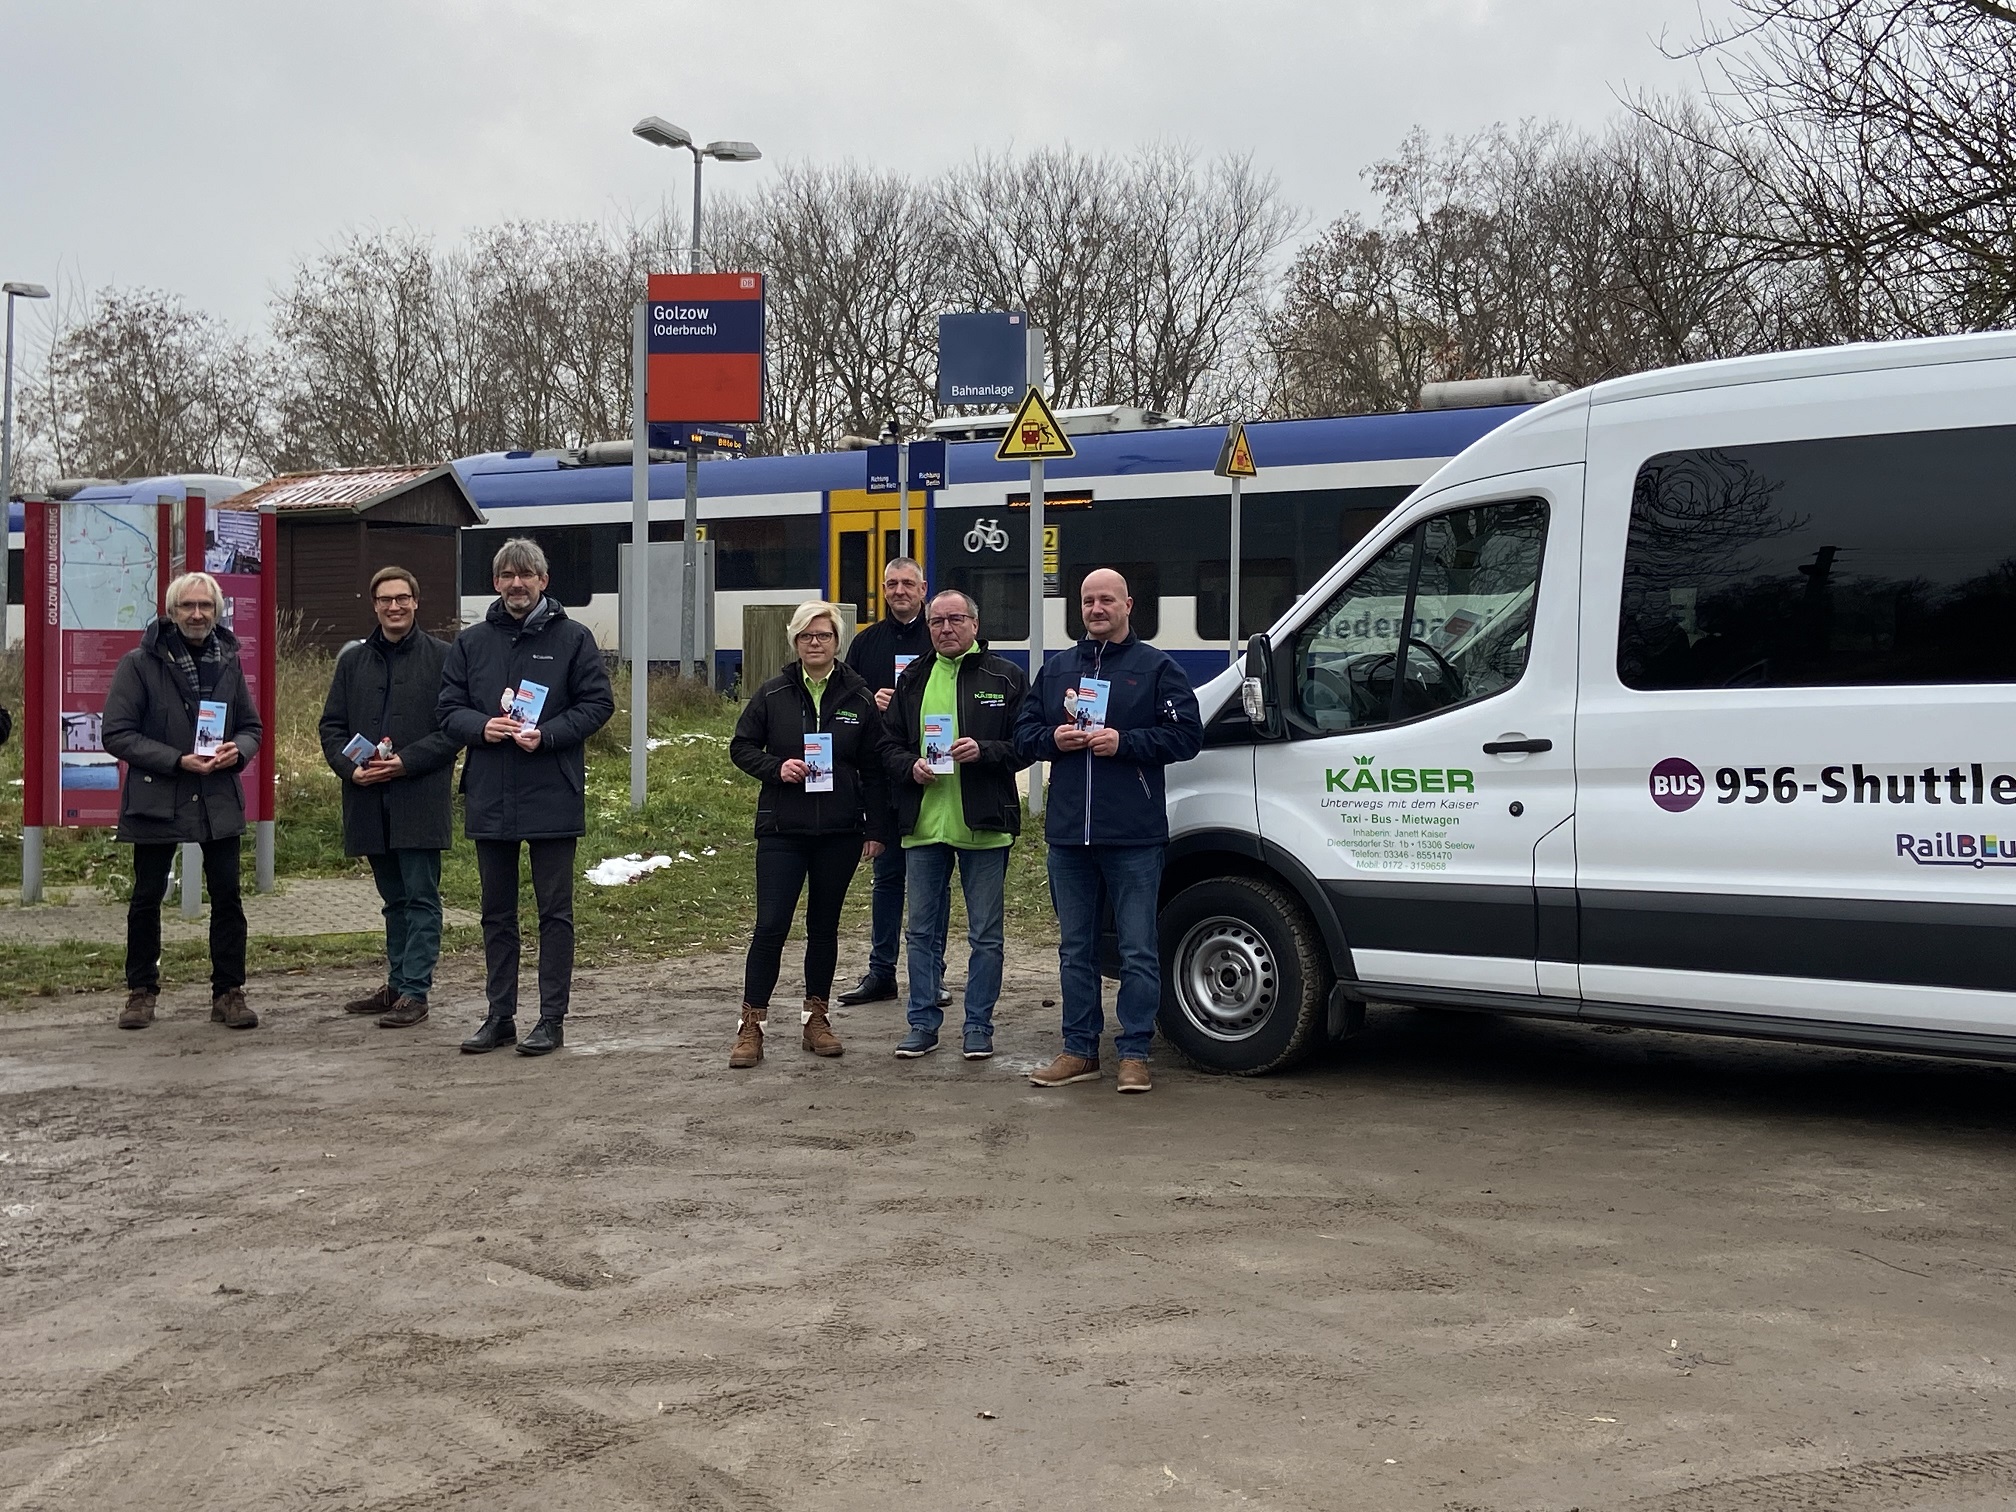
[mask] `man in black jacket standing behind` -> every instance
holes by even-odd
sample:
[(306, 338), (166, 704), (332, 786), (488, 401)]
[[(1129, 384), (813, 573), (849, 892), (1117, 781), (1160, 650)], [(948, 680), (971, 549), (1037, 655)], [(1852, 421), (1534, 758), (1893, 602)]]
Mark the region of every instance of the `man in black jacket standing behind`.
[(459, 745), (440, 726), (437, 710), (442, 671), (450, 646), (418, 628), (419, 586), (409, 570), (391, 565), (374, 574), (369, 587), (377, 626), (368, 639), (350, 645), (339, 658), (318, 729), (325, 759), (342, 782), (344, 854), (368, 858), (384, 907), (388, 980), (373, 993), (344, 1005), (347, 1014), (376, 1014), (380, 1027), (406, 1028), (424, 1021), (442, 934), (441, 853), (452, 845), (451, 776)]
[[(924, 619), (925, 581), (921, 565), (907, 556), (888, 561), (881, 583), (886, 616), (853, 638), (845, 661), (872, 689), (878, 711), (888, 711), (900, 673), (912, 661), (932, 653), (932, 642)], [(903, 930), (906, 865), (902, 850), (891, 844), (874, 858), (871, 898), (871, 946), (867, 971), (857, 986), (839, 996), (838, 1002), (846, 1007), (898, 997), (895, 969)]]
[[(476, 843), (487, 973), (485, 1021), (461, 1049), (479, 1054), (515, 1042), (521, 1055), (543, 1055), (562, 1046), (574, 955), (573, 892), (576, 847), (585, 830), (585, 743), (615, 712), (611, 687), (595, 637), (545, 593), (550, 576), (544, 552), (533, 539), (506, 539), (493, 559), (493, 583), (500, 596), (480, 622), (461, 631), (444, 664), (438, 710), (441, 727), (469, 752), (464, 765), (465, 833)], [(518, 1042), (515, 1024), (519, 974), (518, 846), (527, 846), (539, 920), (539, 1024)]]

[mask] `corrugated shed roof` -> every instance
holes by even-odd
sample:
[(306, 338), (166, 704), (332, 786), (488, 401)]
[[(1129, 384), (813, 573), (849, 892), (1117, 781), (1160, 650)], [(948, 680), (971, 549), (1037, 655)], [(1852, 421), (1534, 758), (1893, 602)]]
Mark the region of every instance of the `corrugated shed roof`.
[(434, 463), (397, 466), (373, 466), (277, 476), (231, 499), (233, 508), (258, 508), (270, 504), (276, 511), (346, 509), (358, 510), (391, 493), (401, 492), (442, 469), (446, 464)]

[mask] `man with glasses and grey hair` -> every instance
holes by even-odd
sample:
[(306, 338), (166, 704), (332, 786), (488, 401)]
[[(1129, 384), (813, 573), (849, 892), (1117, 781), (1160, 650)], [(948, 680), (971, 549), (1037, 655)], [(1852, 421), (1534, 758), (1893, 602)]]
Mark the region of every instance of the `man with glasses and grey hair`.
[(119, 661), (102, 711), (103, 748), (127, 764), (116, 839), (134, 846), (134, 882), (127, 919), (126, 978), (129, 998), (117, 1021), (121, 1029), (145, 1029), (154, 1019), (160, 981), (161, 909), (177, 844), (199, 844), (210, 903), (211, 1020), (237, 1030), (257, 1027), (258, 1018), (245, 1002), (247, 927), (240, 894), (240, 841), (245, 825), (241, 771), (257, 757), (264, 731), (239, 663), (237, 640), (220, 621), (225, 603), (215, 578), (200, 572), (178, 576), (166, 590), (167, 613), (149, 624), (139, 645)]
[(957, 866), (966, 907), (969, 942), (961, 1046), (966, 1060), (986, 1059), (993, 1054), (993, 1016), (1004, 969), (1004, 890), (1010, 850), (1020, 829), (1021, 803), (1014, 774), (1030, 763), (1017, 753), (1013, 736), (1028, 686), (1023, 670), (986, 650), (975, 601), (956, 589), (935, 594), (924, 611), (934, 650), (902, 672), (885, 716), (891, 741), (887, 759), (905, 862), (908, 899), (908, 1032), (894, 1051), (897, 1058), (919, 1058), (935, 1051), (944, 1014), (941, 996), (948, 929), (952, 870)]
[[(548, 595), (549, 564), (537, 541), (506, 539), (493, 558), (493, 582), (499, 596), (480, 621), (460, 632), (443, 667), (438, 709), (440, 727), (469, 751), (464, 764), (465, 830), (477, 852), (487, 973), (485, 1020), (460, 1049), (473, 1055), (514, 1043), (520, 1055), (541, 1056), (561, 1047), (574, 958), (573, 891), (577, 842), (585, 832), (585, 742), (614, 714), (613, 692), (593, 634)], [(516, 1034), (520, 939), (518, 908), (520, 843), (528, 849), (539, 922), (539, 1023), (522, 1041)]]

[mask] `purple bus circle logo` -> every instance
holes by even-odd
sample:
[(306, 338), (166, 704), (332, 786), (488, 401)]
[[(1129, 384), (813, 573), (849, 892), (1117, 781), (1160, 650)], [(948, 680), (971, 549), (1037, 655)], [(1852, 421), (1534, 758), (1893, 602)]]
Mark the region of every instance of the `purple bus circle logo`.
[(1700, 769), (1684, 758), (1673, 757), (1662, 760), (1651, 771), (1649, 782), (1651, 797), (1658, 806), (1670, 812), (1683, 812), (1695, 806), (1704, 794), (1705, 784)]

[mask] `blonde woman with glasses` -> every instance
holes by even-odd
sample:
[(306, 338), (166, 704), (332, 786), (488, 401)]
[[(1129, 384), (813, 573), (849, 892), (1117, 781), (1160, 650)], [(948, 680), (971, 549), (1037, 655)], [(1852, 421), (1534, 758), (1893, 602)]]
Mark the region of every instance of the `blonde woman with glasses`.
[(839, 659), (841, 611), (831, 603), (815, 600), (799, 605), (787, 628), (796, 659), (754, 691), (738, 722), (731, 744), (731, 760), (762, 784), (755, 821), (757, 916), (745, 967), (744, 997), (730, 1067), (750, 1069), (762, 1060), (769, 1004), (780, 970), (783, 946), (802, 894), (807, 895), (803, 1048), (819, 1056), (839, 1056), (844, 1050), (828, 1019), (828, 1002), (838, 954), (838, 923), (848, 888), (861, 859), (878, 855), (891, 838), (883, 751), (887, 736), (868, 681)]

